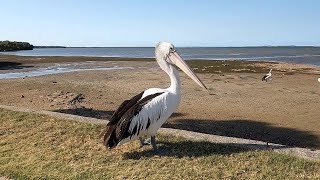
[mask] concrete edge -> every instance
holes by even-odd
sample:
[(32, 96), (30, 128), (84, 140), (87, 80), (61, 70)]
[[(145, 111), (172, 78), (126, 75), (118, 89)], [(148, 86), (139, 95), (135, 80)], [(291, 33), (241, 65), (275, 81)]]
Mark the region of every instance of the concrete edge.
[[(236, 146), (253, 150), (271, 150), (281, 154), (285, 154), (311, 160), (320, 160), (320, 150), (313, 150), (305, 148), (291, 147), (285, 145), (270, 143), (259, 141), (247, 139), (238, 138), (222, 136), (200, 133), (191, 131), (175, 129), (167, 128), (160, 128), (159, 133), (167, 135), (171, 135), (177, 137), (182, 137), (194, 141), (206, 141), (214, 143), (228, 144)], [(27, 112), (41, 114), (63, 119), (68, 119), (77, 121), (82, 122), (94, 124), (106, 124), (109, 120), (103, 120), (95, 118), (85, 117), (80, 116), (76, 115), (67, 114), (43, 110), (34, 110), (26, 108), (11, 106), (4, 105), (0, 105), (0, 108), (15, 111), (23, 112)]]

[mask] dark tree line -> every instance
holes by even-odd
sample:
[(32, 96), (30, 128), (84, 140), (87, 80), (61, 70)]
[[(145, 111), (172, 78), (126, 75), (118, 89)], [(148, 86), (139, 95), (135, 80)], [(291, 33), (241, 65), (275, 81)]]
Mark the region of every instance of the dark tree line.
[(27, 50), (33, 50), (33, 45), (27, 42), (6, 41), (0, 41), (0, 51), (10, 51)]

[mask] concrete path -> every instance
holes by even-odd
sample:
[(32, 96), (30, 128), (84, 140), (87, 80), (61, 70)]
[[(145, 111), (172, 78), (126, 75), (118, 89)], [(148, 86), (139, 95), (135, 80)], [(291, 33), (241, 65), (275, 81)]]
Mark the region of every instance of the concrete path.
[[(271, 150), (275, 152), (283, 154), (287, 154), (298, 157), (314, 160), (320, 160), (320, 150), (313, 150), (305, 148), (291, 147), (283, 145), (271, 143), (265, 143), (267, 142), (253, 140), (238, 138), (221, 136), (201, 133), (183, 130), (174, 129), (168, 128), (160, 128), (159, 133), (173, 136), (187, 138), (185, 139), (196, 141), (206, 141), (214, 143), (218, 143), (229, 144), (250, 149), (255, 150)], [(55, 117), (57, 118), (74, 120), (82, 122), (97, 124), (106, 124), (109, 120), (105, 120), (93, 118), (67, 114), (49, 111), (41, 110), (34, 110), (25, 108), (17, 107), (12, 106), (0, 105), (0, 108), (10, 110), (22, 112), (28, 112), (42, 114)]]

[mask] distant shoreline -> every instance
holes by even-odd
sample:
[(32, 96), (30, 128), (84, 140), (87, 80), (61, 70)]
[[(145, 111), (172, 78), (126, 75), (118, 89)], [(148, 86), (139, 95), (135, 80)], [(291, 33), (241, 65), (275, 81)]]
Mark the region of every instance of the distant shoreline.
[[(292, 45), (294, 46), (177, 46), (177, 48), (320, 48), (320, 46), (298, 46)], [(34, 46), (34, 48), (154, 48), (154, 46), (96, 46), (98, 47), (94, 46)]]
[(68, 47), (62, 46), (34, 46), (34, 48), (66, 48)]

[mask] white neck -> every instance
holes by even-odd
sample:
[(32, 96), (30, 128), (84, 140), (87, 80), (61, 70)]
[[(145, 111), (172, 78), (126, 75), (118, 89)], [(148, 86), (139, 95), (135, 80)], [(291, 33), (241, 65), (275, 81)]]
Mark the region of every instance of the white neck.
[(164, 57), (158, 56), (156, 53), (156, 58), (159, 65), (161, 69), (167, 73), (170, 78), (171, 84), (169, 88), (166, 89), (170, 91), (171, 92), (176, 94), (180, 94), (180, 92), (181, 86), (179, 73), (177, 69), (172, 65), (166, 62), (163, 58)]
[(171, 83), (170, 87), (167, 89), (170, 91), (177, 94), (180, 94), (181, 85), (179, 73), (177, 69), (171, 65), (169, 66), (170, 71), (168, 73), (167, 71), (165, 72), (169, 75)]

